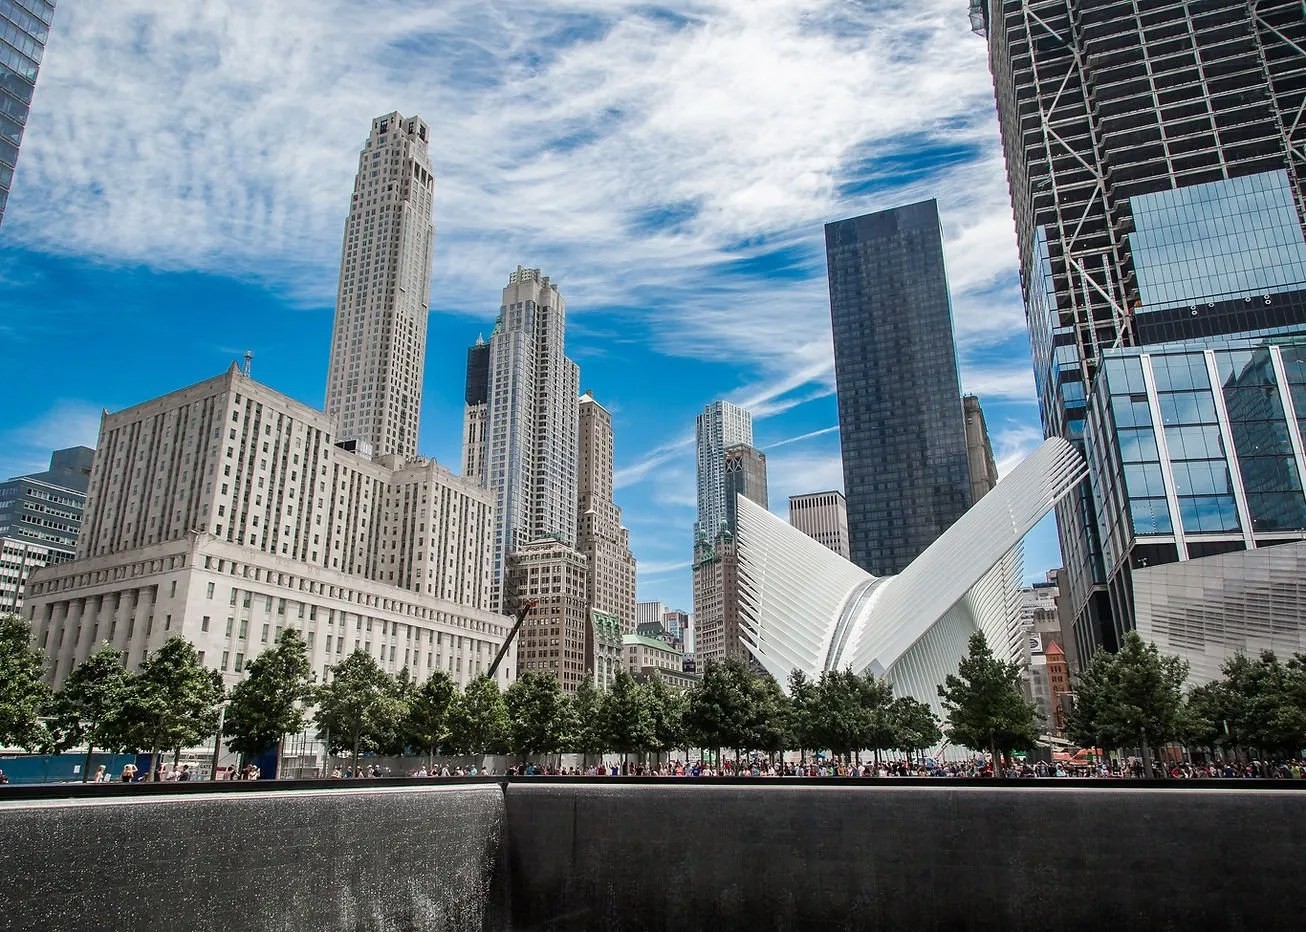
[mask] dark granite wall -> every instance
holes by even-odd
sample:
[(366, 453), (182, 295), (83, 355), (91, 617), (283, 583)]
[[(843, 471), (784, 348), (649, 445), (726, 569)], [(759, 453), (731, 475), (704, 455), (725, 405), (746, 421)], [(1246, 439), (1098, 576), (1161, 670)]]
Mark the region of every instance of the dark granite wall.
[(564, 930), (901, 930), (1298, 929), (1306, 912), (1306, 883), (1301, 878), (1306, 835), (1306, 791), (1033, 788), (922, 786), (609, 786), (511, 784), (507, 794), (507, 856), (515, 928)]
[(167, 929), (386, 932), (405, 930), (842, 930), (1298, 929), (1306, 912), (1306, 884), (1299, 879), (1306, 826), (1306, 790), (1270, 784), (1169, 788), (936, 782), (847, 785), (530, 779), (507, 785), (385, 781), (304, 789), (282, 784), (272, 793), (255, 784), (97, 788), (23, 787), (0, 793), (0, 929), (57, 931)]
[(117, 930), (139, 932), (156, 929), (214, 930), (218, 932), (361, 930), (466, 929), (506, 925), (490, 892), (505, 806), (500, 786), (373, 787), (297, 792), (149, 796), (131, 793), (82, 801), (30, 801), (0, 803), (0, 928), (11, 930)]

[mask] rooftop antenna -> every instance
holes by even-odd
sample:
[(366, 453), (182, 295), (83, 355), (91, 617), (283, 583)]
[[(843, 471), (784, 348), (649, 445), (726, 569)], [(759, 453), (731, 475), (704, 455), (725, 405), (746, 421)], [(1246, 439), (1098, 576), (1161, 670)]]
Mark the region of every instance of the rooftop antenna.
[(244, 355), (244, 363), (243, 374), (246, 378), (250, 378), (253, 354), (251, 350), (247, 350)]

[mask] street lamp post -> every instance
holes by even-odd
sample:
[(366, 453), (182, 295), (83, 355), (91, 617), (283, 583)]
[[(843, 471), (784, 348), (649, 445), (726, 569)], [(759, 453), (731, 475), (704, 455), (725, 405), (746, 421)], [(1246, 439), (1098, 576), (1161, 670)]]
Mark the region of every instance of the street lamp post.
[(219, 719), (215, 736), (211, 763), (210, 780), (212, 782), (217, 780), (217, 769), (221, 746), (221, 742), (225, 718), (226, 701), (224, 701), (220, 707)]

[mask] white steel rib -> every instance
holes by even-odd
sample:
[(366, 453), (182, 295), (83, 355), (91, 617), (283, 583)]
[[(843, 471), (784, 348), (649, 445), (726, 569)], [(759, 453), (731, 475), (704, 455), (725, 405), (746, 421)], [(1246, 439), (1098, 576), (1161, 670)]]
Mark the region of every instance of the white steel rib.
[(826, 670), (847, 667), (888, 677), (904, 693), (938, 706), (934, 686), (955, 669), (971, 633), (981, 629), (997, 654), (1013, 659), (1018, 648), (1017, 618), (1022, 539), (1087, 473), (1081, 455), (1064, 439), (1052, 437), (1026, 458), (899, 575), (875, 578), (741, 495), (737, 500), (742, 636), (746, 649), (783, 685), (794, 668), (814, 677)]

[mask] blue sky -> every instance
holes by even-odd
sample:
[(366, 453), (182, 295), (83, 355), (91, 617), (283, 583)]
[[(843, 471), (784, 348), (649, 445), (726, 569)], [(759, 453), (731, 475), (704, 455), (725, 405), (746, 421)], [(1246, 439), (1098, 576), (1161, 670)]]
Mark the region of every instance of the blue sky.
[[(101, 409), (115, 410), (214, 375), (251, 348), (256, 378), (306, 403), (322, 404), (342, 230), (358, 154), (373, 116), (396, 109), (428, 119), (438, 187), (421, 453), (458, 465), (465, 347), (492, 327), (502, 287), (516, 264), (541, 268), (559, 283), (569, 309), (568, 351), (582, 367), (582, 383), (615, 414), (618, 495), (640, 564), (639, 597), (691, 608), (689, 556), (694, 515), (693, 418), (706, 402), (725, 397), (754, 411), (756, 443), (769, 453), (771, 509), (784, 515), (789, 494), (842, 487), (823, 245), (824, 222), (933, 196), (941, 206), (964, 389), (981, 395), (1000, 465), (1011, 465), (1040, 440), (1018, 282), (1014, 233), (983, 41), (970, 33), (962, 0), (704, 0), (663, 4), (622, 0), (61, 0), (0, 237), (0, 341), (12, 366), (0, 412), (0, 477), (43, 467), (51, 448), (95, 441)], [(1028, 578), (1058, 564), (1054, 530), (1048, 520), (1026, 542)]]

